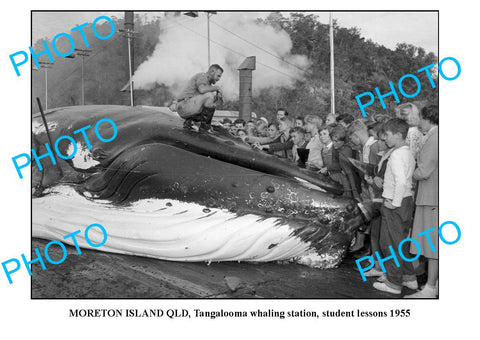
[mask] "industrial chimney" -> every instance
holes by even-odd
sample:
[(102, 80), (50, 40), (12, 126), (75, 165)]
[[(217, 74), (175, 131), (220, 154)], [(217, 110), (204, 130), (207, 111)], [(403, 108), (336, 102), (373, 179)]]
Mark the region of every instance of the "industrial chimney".
[(239, 102), (240, 106), (239, 111), (239, 118), (247, 121), (251, 119), (252, 105), (252, 71), (255, 70), (256, 60), (256, 56), (250, 56), (245, 59), (238, 69), (239, 71)]

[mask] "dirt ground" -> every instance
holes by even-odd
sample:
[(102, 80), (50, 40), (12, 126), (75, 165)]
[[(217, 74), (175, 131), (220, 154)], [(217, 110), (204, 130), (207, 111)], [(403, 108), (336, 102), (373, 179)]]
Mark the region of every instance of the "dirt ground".
[[(398, 298), (398, 296), (378, 291), (372, 287), (374, 279), (363, 282), (352, 258), (346, 258), (339, 268), (327, 270), (312, 269), (305, 266), (289, 263), (285, 264), (275, 263), (239, 263), (235, 262), (203, 263), (172, 262), (143, 257), (115, 254), (91, 250), (82, 249), (82, 254), (78, 255), (74, 247), (67, 246), (68, 255), (65, 261), (57, 266), (45, 261), (47, 269), (43, 271), (39, 263), (32, 264), (32, 299), (45, 298), (49, 299), (60, 298), (83, 299), (112, 298), (153, 299), (176, 298), (266, 298), (273, 299), (277, 298), (314, 299), (330, 298), (339, 299)], [(61, 259), (62, 253), (58, 246), (49, 247), (49, 254), (52, 259), (57, 261)], [(32, 239), (32, 249), (38, 248), (43, 256), (43, 250), (48, 241), (40, 239)], [(403, 294), (412, 294), (411, 290), (404, 288)]]

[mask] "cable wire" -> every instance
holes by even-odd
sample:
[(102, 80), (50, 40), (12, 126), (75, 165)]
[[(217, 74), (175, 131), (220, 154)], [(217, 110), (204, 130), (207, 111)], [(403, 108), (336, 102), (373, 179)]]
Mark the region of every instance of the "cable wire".
[[(295, 80), (299, 80), (299, 78), (292, 75), (286, 73), (268, 65), (257, 61), (257, 63), (274, 71), (289, 77)], [(245, 55), (226, 46), (211, 39), (210, 40), (211, 42), (216, 44), (230, 51), (243, 57), (247, 58), (248, 56)], [(179, 25), (192, 32), (206, 39), (208, 39), (209, 38), (188, 27), (184, 25), (179, 23)]]
[(231, 31), (212, 20), (210, 18), (210, 22), (214, 24), (220, 28), (233, 35), (251, 45), (272, 56), (280, 60), (285, 63), (294, 67), (300, 70), (305, 73), (310, 73), (310, 72), (302, 68), (297, 65), (292, 63), (277, 55), (271, 52), (244, 38)]

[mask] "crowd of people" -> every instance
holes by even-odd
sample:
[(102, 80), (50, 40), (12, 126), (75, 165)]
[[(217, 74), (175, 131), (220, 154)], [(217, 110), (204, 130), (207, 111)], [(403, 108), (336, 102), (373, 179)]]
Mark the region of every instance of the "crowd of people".
[[(377, 115), (372, 117), (356, 119), (351, 114), (328, 115), (323, 118), (318, 115), (290, 117), (288, 111), (282, 108), (278, 109), (275, 122), (270, 122), (264, 117), (250, 121), (224, 119), (221, 123), (234, 136), (253, 147), (289, 160), (297, 165), (329, 177), (343, 186), (345, 196), (361, 202), (369, 200), (382, 202), (381, 213), (360, 230), (350, 248), (351, 255), (358, 258), (378, 252), (383, 259), (391, 255), (389, 246), (396, 250), (404, 238), (412, 237), (420, 243), (421, 250), (405, 241), (402, 246), (403, 254), (410, 254), (413, 258), (420, 250), (422, 256), (428, 260), (427, 284), (414, 294), (405, 296), (413, 298), (435, 298), (438, 293), (438, 105), (426, 106), (420, 111), (416, 105), (408, 103), (397, 107), (394, 119), (388, 115)], [(373, 285), (376, 289), (400, 295), (404, 286), (414, 290), (418, 289), (417, 275), (426, 261), (409, 262), (397, 255), (399, 266), (392, 260), (384, 262), (386, 274), (378, 262), (364, 276), (377, 278)], [(430, 236), (434, 243), (432, 248), (426, 238), (416, 235), (432, 227), (436, 229)], [(373, 171), (362, 171), (352, 163), (352, 159), (359, 161)]]
[[(412, 263), (399, 256), (393, 262), (391, 250), (402, 244), (402, 254), (420, 254), (427, 259), (428, 269), (427, 282), (423, 289), (406, 297), (419, 298), (435, 298), (438, 293), (438, 105), (428, 105), (420, 109), (410, 102), (397, 107), (394, 119), (388, 115), (376, 115), (372, 117), (356, 119), (350, 114), (310, 115), (293, 117), (283, 108), (278, 109), (275, 121), (270, 122), (264, 117), (247, 121), (240, 119), (234, 121), (224, 120), (220, 124), (227, 128), (232, 135), (253, 147), (292, 161), (297, 165), (318, 172), (319, 176), (327, 176), (343, 186), (343, 195), (359, 202), (374, 201), (381, 202), (380, 216), (373, 215), (367, 226), (358, 232), (350, 249), (353, 255), (361, 258), (365, 256), (364, 249), (370, 254), (380, 254), (380, 259), (390, 259), (379, 263), (375, 261), (375, 266), (363, 274), (368, 277), (379, 277), (373, 285), (376, 289), (399, 295), (404, 286), (416, 291), (418, 284), (414, 264), (421, 268), (418, 260)], [(172, 103), (170, 109), (177, 112), (184, 120), (184, 129), (200, 132), (210, 131), (215, 109), (222, 101), (222, 89), (215, 84), (222, 78), (223, 68), (217, 64), (212, 64), (206, 72), (194, 75), (187, 83), (184, 89)], [(416, 239), (419, 249), (416, 244), (402, 241), (409, 237)], [(428, 238), (420, 235), (433, 228)]]

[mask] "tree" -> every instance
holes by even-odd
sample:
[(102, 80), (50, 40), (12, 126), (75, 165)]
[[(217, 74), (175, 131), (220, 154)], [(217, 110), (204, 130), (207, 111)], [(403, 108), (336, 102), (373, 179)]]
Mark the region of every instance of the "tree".
[[(374, 93), (377, 86), (382, 94), (391, 91), (387, 82), (392, 81), (398, 89), (398, 81), (404, 74), (416, 74), (421, 82), (421, 90), (415, 100), (421, 102), (438, 102), (438, 90), (432, 88), (425, 75), (418, 74), (417, 70), (433, 63), (438, 63), (437, 56), (433, 53), (426, 53), (423, 48), (404, 43), (399, 44), (392, 50), (364, 38), (358, 28), (342, 28), (334, 20), (335, 64), (335, 79), (336, 109), (337, 113), (350, 113), (357, 117), (362, 115), (354, 96), (367, 91)], [(302, 80), (297, 80), (293, 87), (279, 87), (274, 84), (270, 87), (257, 92), (253, 99), (253, 109), (259, 116), (265, 116), (270, 120), (274, 119), (277, 107), (285, 107), (293, 116), (311, 114), (326, 115), (330, 110), (330, 63), (329, 26), (319, 22), (316, 15), (292, 12), (288, 18), (277, 12), (273, 12), (264, 19), (257, 19), (262, 23), (287, 32), (292, 40), (291, 54), (299, 54), (307, 56), (311, 63), (310, 67), (304, 71)], [(93, 52), (85, 60), (84, 76), (86, 87), (86, 104), (114, 104), (129, 105), (129, 93), (120, 93), (120, 89), (128, 83), (129, 76), (128, 71), (127, 40), (119, 34), (115, 34), (110, 40), (100, 40), (96, 38), (91, 30), (84, 30)], [(81, 61), (78, 55), (74, 60), (56, 57), (53, 68), (48, 70), (49, 86), (49, 108), (81, 104)], [(135, 29), (137, 33), (133, 42), (133, 48), (135, 52), (134, 70), (153, 53), (161, 34), (159, 17), (149, 22), (143, 15), (135, 15)], [(151, 90), (135, 91), (136, 104), (163, 106), (173, 98), (168, 87), (163, 85), (156, 85)], [(41, 69), (32, 75), (32, 105), (36, 108), (35, 97), (45, 98), (45, 71)], [(392, 96), (386, 98), (387, 110), (384, 110), (378, 100), (366, 109), (368, 114), (381, 113), (392, 113), (397, 104)], [(411, 79), (406, 79), (402, 84), (406, 93), (415, 93), (417, 84)], [(223, 108), (230, 110), (238, 110), (239, 101), (226, 101)], [(102, 36), (109, 33), (110, 26), (105, 23), (97, 28)], [(81, 38), (76, 36), (75, 45), (80, 48), (86, 48)], [(68, 50), (67, 41), (58, 40), (60, 50)], [(112, 17), (116, 27), (123, 27), (123, 19)], [(40, 40), (34, 44), (34, 50), (40, 51), (44, 48)], [(434, 71), (434, 80), (438, 84), (438, 74)], [(400, 95), (401, 102), (411, 100)], [(43, 55), (39, 60), (48, 61)]]

